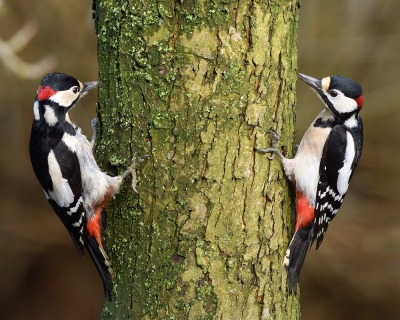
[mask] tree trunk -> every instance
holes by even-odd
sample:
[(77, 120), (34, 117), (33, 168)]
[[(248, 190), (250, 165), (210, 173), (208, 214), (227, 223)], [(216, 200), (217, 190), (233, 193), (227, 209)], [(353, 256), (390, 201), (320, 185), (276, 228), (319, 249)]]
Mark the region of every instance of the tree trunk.
[(285, 271), (283, 266), (284, 254), (293, 231), (293, 196), (279, 161), (269, 161), (267, 155), (255, 153), (254, 147), (269, 147), (272, 139), (265, 133), (270, 129), (277, 130), (281, 137), (280, 144), (291, 158), (294, 150), (295, 116), (295, 89), (297, 62), (297, 33), (299, 5), (297, 0), (265, 1), (244, 0), (228, 1), (156, 1), (96, 0), (95, 5), (100, 82), (98, 109), (100, 124), (96, 151), (100, 165), (111, 174), (121, 174), (129, 164), (133, 153), (151, 155), (138, 169), (138, 195), (133, 192), (129, 183), (125, 183), (120, 193), (107, 209), (106, 249), (114, 265), (114, 300), (105, 304), (103, 319), (300, 319), (299, 296), (288, 296)]

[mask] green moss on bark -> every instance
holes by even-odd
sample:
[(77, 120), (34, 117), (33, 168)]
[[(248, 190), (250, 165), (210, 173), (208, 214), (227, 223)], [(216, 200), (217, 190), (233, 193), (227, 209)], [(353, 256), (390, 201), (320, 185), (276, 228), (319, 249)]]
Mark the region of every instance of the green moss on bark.
[(105, 305), (103, 319), (299, 319), (299, 297), (288, 297), (283, 262), (284, 255), (292, 228), (292, 198), (280, 164), (254, 152), (254, 146), (270, 146), (270, 138), (264, 134), (270, 129), (277, 129), (288, 154), (292, 155), (294, 145), (298, 7), (297, 0), (271, 2), (251, 1), (157, 1), (96, 0), (96, 13), (100, 86), (98, 107), (100, 127), (97, 156), (104, 169), (115, 175), (124, 171), (134, 152), (151, 156), (138, 170), (140, 195), (133, 194), (128, 182), (108, 208), (106, 244), (115, 268), (115, 299)]

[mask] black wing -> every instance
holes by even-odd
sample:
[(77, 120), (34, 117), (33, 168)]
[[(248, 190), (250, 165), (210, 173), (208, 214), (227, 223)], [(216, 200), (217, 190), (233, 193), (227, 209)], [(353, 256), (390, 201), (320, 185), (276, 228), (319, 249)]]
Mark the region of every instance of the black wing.
[[(61, 171), (63, 182), (56, 184), (51, 180), (50, 180), (52, 187), (48, 189), (43, 186), (51, 206), (67, 229), (74, 243), (82, 255), (84, 255), (83, 249), (86, 237), (86, 215), (83, 207), (82, 188), (82, 182), (79, 161), (77, 155), (66, 146), (62, 140), (61, 140), (52, 151), (59, 166), (59, 170)], [(58, 188), (60, 191), (54, 190)]]
[(341, 125), (337, 125), (332, 129), (324, 146), (319, 171), (320, 175), (317, 190), (314, 214), (314, 221), (312, 241), (311, 246), (316, 239), (316, 250), (322, 242), (330, 222), (336, 215), (344, 199), (348, 186), (350, 180), (358, 163), (361, 153), (362, 146), (359, 148), (362, 135), (362, 126), (360, 130), (348, 131)]

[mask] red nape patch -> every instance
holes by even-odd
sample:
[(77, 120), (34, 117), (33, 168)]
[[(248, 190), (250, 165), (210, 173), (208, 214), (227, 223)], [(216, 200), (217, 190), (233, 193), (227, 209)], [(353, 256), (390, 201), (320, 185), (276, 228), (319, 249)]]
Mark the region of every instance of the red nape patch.
[(48, 86), (44, 87), (40, 86), (37, 94), (37, 100), (41, 101), (46, 100), (47, 100), (57, 92), (59, 92), (52, 89)]
[(296, 193), (296, 222), (295, 231), (296, 231), (300, 228), (304, 227), (310, 223), (314, 218), (314, 207), (309, 205), (309, 203), (307, 199), (302, 192), (297, 190)]
[(356, 101), (359, 108), (362, 108), (363, 107), (364, 99), (363, 95), (359, 96), (355, 101)]
[(88, 219), (86, 225), (86, 226), (89, 236), (94, 237), (95, 237), (100, 247), (102, 247), (101, 234), (101, 228), (100, 224), (101, 220), (101, 209), (100, 212), (95, 213), (92, 219)]

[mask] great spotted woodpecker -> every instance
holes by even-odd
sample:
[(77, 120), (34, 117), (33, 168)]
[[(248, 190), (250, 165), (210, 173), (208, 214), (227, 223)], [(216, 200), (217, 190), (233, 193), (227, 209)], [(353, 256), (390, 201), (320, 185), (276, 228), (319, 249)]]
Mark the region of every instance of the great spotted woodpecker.
[[(361, 86), (350, 79), (340, 76), (333, 76), (317, 79), (299, 73), (299, 78), (311, 86), (324, 103), (326, 107), (316, 118), (309, 127), (303, 137), (294, 158), (288, 160), (276, 147), (256, 150), (265, 153), (276, 153), (281, 159), (285, 173), (296, 189), (296, 222), (294, 235), (285, 254), (284, 265), (288, 274), (288, 285), (289, 293), (296, 293), (301, 269), (308, 250), (316, 240), (316, 250), (320, 246), (330, 222), (336, 215), (344, 199), (351, 179), (361, 156), (363, 144), (363, 126), (359, 113), (363, 105), (363, 95)], [(280, 139), (276, 134), (275, 139)]]
[(110, 296), (112, 288), (112, 265), (103, 248), (101, 236), (101, 218), (102, 210), (110, 199), (117, 193), (124, 178), (132, 173), (132, 185), (135, 191), (135, 169), (138, 163), (142, 162), (147, 156), (142, 157), (136, 162), (134, 156), (131, 166), (121, 176), (111, 177), (100, 170), (93, 155), (93, 148), (95, 137), (96, 119), (92, 120), (93, 136), (91, 143), (82, 133), (81, 129), (71, 122), (68, 113), (75, 105), (79, 99), (86, 95), (88, 91), (98, 86), (100, 82), (81, 82), (71, 76), (61, 73), (52, 73), (43, 77), (33, 106), (34, 116), (30, 141), (30, 155), (33, 169), (51, 206), (68, 231), (72, 239), (82, 256), (86, 247), (102, 279), (106, 296)]

